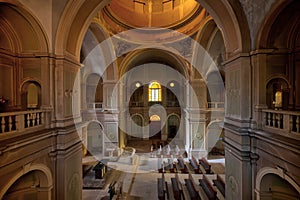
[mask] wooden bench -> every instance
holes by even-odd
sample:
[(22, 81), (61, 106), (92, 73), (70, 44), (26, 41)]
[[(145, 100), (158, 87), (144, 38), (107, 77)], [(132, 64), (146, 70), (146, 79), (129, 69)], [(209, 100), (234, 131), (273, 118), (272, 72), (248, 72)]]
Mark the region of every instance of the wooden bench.
[(182, 158), (178, 158), (178, 161), (179, 169), (181, 172), (182, 173), (187, 173), (187, 168)]
[(204, 174), (202, 179), (199, 179), (200, 185), (205, 193), (209, 200), (215, 200), (216, 198), (216, 192), (213, 188), (211, 184), (205, 175)]
[(204, 169), (206, 173), (207, 174), (211, 174), (212, 173), (211, 170), (211, 166), (207, 161), (205, 158), (201, 158), (200, 160), (199, 158), (199, 162), (200, 164)]
[(196, 184), (192, 175), (189, 173), (188, 177), (189, 179), (192, 183), (194, 188), (197, 193), (199, 192), (199, 188), (196, 187)]
[(157, 183), (158, 195), (158, 199), (161, 200), (165, 200), (165, 196), (164, 185), (165, 185), (163, 180), (162, 178), (158, 178)]
[(182, 184), (181, 183), (178, 175), (176, 172), (175, 176), (176, 182), (177, 180), (178, 187), (180, 191), (181, 194), (183, 194)]
[(213, 180), (213, 183), (217, 188), (223, 196), (225, 199), (225, 183), (221, 177), (217, 174), (217, 178)]
[(200, 169), (196, 161), (194, 161), (196, 160), (192, 158), (191, 160), (190, 158), (190, 165), (191, 165), (193, 169), (196, 174), (199, 174), (200, 170)]
[(176, 178), (171, 178), (172, 187), (173, 191), (173, 195), (175, 200), (181, 200), (181, 191), (179, 189), (178, 183)]
[(192, 182), (190, 179), (184, 179), (185, 181), (186, 186), (191, 200), (200, 200), (200, 197), (197, 191), (196, 191)]
[(165, 181), (164, 172), (162, 175), (162, 178), (158, 178), (158, 186), (157, 184), (158, 190), (158, 199), (161, 200), (165, 200), (165, 196), (166, 192), (168, 195), (167, 187), (167, 183)]

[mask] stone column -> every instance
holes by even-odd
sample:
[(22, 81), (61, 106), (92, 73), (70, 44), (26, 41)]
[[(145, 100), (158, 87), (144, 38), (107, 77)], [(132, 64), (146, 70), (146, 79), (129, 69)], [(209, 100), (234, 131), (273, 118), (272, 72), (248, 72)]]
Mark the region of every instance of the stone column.
[(252, 175), (252, 181), (251, 179), (252, 183), (252, 200), (255, 200), (255, 195), (256, 195), (255, 191), (255, 187), (257, 171), (257, 161), (259, 158), (259, 156), (257, 154), (253, 153), (250, 154), (251, 159)]
[(189, 115), (190, 107), (189, 109), (190, 103), (190, 93), (189, 89), (190, 87), (188, 79), (185, 83), (185, 88), (184, 106), (185, 104), (184, 111), (185, 128), (185, 132), (182, 134), (185, 136), (184, 141), (186, 151), (190, 146), (190, 128)]
[(63, 149), (58, 151), (57, 158), (56, 169), (56, 197), (52, 199), (69, 200), (81, 200), (82, 196), (82, 151), (81, 142), (75, 144), (67, 149)]
[(251, 52), (252, 74), (252, 91), (253, 109), (251, 109), (254, 110), (253, 116), (254, 114), (252, 125), (251, 123), (252, 128), (262, 128), (262, 124), (264, 119), (262, 113), (263, 115), (262, 110), (267, 108), (266, 101), (266, 66), (267, 56), (268, 50), (258, 50)]
[(239, 199), (248, 200), (252, 199), (252, 170), (250, 154), (251, 150), (251, 138), (248, 129), (250, 126), (252, 116), (251, 109), (252, 106), (251, 101), (251, 71), (250, 58), (248, 54), (239, 54), (225, 62), (226, 88), (226, 99), (225, 122), (224, 126), (225, 130), (225, 154), (226, 164), (225, 168), (226, 178), (226, 198), (231, 199)]
[(51, 109), (53, 106), (52, 102), (53, 100), (53, 77), (53, 60), (48, 58), (49, 57), (41, 57), (41, 82), (42, 93), (41, 96), (41, 109)]
[(126, 93), (125, 89), (126, 90), (125, 86), (123, 82), (123, 80), (121, 80), (119, 84), (119, 96), (118, 98), (120, 99), (119, 104), (119, 112), (120, 110), (119, 120), (120, 126), (121, 128), (119, 132), (119, 147), (122, 148), (126, 146), (126, 136), (123, 129), (126, 125), (124, 119), (125, 121), (125, 114), (124, 110), (127, 105), (128, 107), (128, 104), (126, 102), (126, 95), (123, 94), (127, 94)]

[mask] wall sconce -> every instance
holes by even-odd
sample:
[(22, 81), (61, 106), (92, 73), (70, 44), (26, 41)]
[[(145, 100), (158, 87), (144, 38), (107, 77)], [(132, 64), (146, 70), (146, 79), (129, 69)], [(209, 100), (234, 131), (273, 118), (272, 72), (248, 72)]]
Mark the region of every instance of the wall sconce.
[(71, 97), (73, 92), (72, 90), (68, 89), (66, 89), (64, 93), (66, 97)]

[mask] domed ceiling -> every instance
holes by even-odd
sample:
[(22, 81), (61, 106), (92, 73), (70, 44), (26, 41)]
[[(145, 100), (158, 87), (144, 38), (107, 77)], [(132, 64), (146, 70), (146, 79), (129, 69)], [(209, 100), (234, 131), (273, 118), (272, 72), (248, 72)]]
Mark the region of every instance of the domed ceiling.
[(194, 32), (199, 25), (199, 23), (207, 14), (205, 10), (194, 0), (112, 0), (109, 5), (105, 7), (102, 11), (102, 16), (103, 22), (107, 24), (110, 30), (114, 33), (118, 33), (127, 30), (135, 28), (143, 28), (147, 27), (156, 28), (166, 28), (174, 30), (190, 35)]

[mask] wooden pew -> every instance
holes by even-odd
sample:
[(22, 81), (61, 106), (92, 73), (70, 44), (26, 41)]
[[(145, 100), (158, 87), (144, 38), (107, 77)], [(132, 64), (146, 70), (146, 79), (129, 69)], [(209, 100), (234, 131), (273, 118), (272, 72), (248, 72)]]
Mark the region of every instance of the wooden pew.
[(176, 178), (171, 178), (172, 187), (173, 191), (173, 195), (175, 200), (181, 200), (181, 192), (180, 192), (178, 184)]
[(175, 175), (176, 182), (177, 180), (178, 187), (180, 191), (181, 195), (183, 195), (183, 192), (182, 185), (179, 178), (177, 172)]
[(184, 179), (185, 181), (186, 186), (191, 200), (200, 200), (200, 197), (197, 191), (196, 191), (192, 182), (190, 179)]
[(188, 177), (189, 179), (192, 183), (194, 188), (197, 193), (199, 192), (199, 188), (197, 188), (196, 184), (192, 175), (189, 173)]
[(178, 158), (178, 161), (179, 169), (181, 172), (182, 173), (187, 173), (187, 168), (182, 158)]
[(193, 156), (191, 160), (190, 158), (190, 165), (191, 165), (193, 169), (196, 174), (199, 174), (200, 170), (200, 169), (194, 157)]
[(200, 160), (199, 158), (199, 162), (200, 164), (204, 169), (206, 173), (207, 174), (211, 174), (212, 173), (211, 170), (211, 166), (207, 161), (205, 158), (201, 158)]
[(165, 193), (164, 188), (163, 184), (164, 185), (166, 184), (164, 183), (162, 178), (158, 178), (157, 183), (158, 195), (158, 199), (161, 200), (165, 200)]
[(162, 174), (162, 178), (158, 178), (158, 186), (157, 184), (158, 190), (158, 199), (161, 200), (165, 200), (165, 196), (166, 192), (168, 194), (167, 188), (167, 184), (165, 180), (164, 173)]
[(202, 179), (199, 179), (200, 185), (205, 193), (209, 200), (215, 200), (217, 199), (216, 196), (217, 193), (216, 192), (213, 188), (211, 184), (205, 175), (204, 174)]
[(217, 174), (217, 175), (216, 179), (213, 180), (213, 184), (214, 184), (223, 196), (225, 199), (225, 183), (221, 177)]

